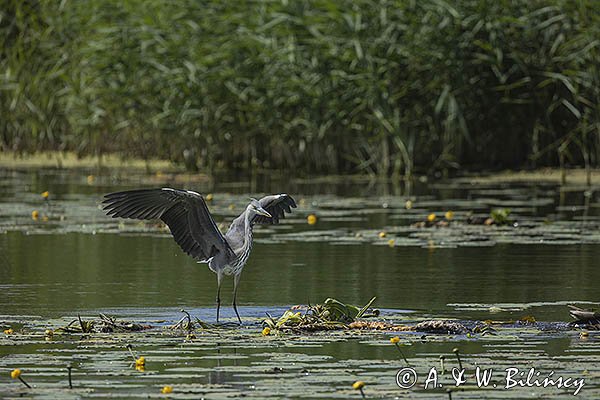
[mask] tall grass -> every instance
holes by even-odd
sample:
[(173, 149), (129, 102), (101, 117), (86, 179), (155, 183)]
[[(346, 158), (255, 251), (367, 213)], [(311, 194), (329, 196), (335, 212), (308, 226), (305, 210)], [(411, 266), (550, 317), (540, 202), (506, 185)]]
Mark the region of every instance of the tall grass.
[(600, 4), (594, 0), (560, 0), (514, 1), (507, 0), (419, 1), (384, 0), (204, 1), (100, 1), (0, 0), (0, 129), (2, 149), (23, 152), (52, 149), (99, 155), (114, 151), (126, 156), (167, 158), (193, 168), (291, 168), (302, 172), (390, 174), (411, 174), (415, 168), (430, 172), (465, 167), (491, 168), (567, 164), (598, 166), (600, 152)]

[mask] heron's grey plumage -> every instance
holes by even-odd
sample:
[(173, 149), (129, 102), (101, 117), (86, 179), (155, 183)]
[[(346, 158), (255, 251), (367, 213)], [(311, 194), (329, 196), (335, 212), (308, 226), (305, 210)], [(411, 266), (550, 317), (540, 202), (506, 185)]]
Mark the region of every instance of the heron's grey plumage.
[[(286, 194), (280, 194), (276, 195), (271, 195), (261, 198), (258, 202), (262, 208), (266, 210), (273, 218), (270, 218), (256, 214), (250, 221), (252, 225), (257, 224), (277, 224), (281, 218), (285, 218), (285, 212), (291, 213), (291, 208), (296, 208), (297, 206), (293, 198)], [(245, 211), (233, 221), (225, 235), (226, 239), (234, 248), (244, 242), (244, 228), (247, 211)]]
[(239, 277), (252, 249), (252, 229), (255, 224), (275, 224), (297, 205), (291, 196), (284, 194), (266, 196), (259, 200), (252, 200), (243, 213), (234, 220), (225, 235), (220, 232), (211, 215), (204, 199), (200, 194), (192, 191), (167, 188), (160, 189), (141, 189), (107, 194), (103, 203), (108, 216), (135, 219), (160, 219), (168, 225), (175, 240), (184, 252), (199, 261), (208, 263), (211, 270), (217, 274), (218, 287), (217, 296), (217, 322), (219, 316), (220, 288), (223, 275), (234, 275), (234, 294), (233, 307), (241, 323), (235, 302)]

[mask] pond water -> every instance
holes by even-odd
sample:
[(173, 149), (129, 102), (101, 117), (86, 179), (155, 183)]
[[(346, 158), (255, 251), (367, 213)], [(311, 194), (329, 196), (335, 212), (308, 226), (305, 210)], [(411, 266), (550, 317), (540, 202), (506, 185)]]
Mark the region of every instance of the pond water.
[[(571, 397), (575, 389), (548, 387), (500, 389), (505, 368), (538, 369), (544, 379), (553, 369), (555, 375), (585, 378), (585, 386), (577, 396), (594, 398), (600, 395), (600, 341), (594, 332), (582, 338), (577, 330), (546, 330), (535, 324), (503, 331), (498, 336), (428, 335), (409, 333), (401, 335), (405, 353), (420, 376), (416, 387), (402, 390), (396, 383), (396, 372), (405, 365), (385, 332), (342, 332), (262, 337), (260, 321), (268, 313), (276, 317), (293, 304), (315, 304), (330, 297), (361, 306), (374, 296), (384, 318), (406, 322), (445, 318), (474, 321), (514, 321), (530, 315), (538, 321), (569, 322), (567, 303), (594, 308), (599, 302), (600, 212), (598, 190), (576, 187), (560, 188), (549, 183), (475, 184), (466, 178), (440, 182), (420, 181), (408, 188), (405, 184), (373, 183), (353, 179), (301, 180), (223, 177), (213, 180), (162, 174), (120, 173), (93, 174), (89, 171), (23, 170), (0, 170), (0, 327), (17, 331), (0, 338), (0, 395), (31, 398), (160, 397), (162, 385), (173, 385), (173, 398), (285, 397), (290, 398), (361, 398), (351, 385), (355, 380), (365, 381), (367, 398), (443, 398), (453, 379), (448, 372), (440, 378), (443, 388), (423, 390), (423, 382), (430, 367), (440, 368), (440, 355), (446, 355), (450, 369), (456, 362), (452, 349), (458, 346), (470, 375), (477, 365), (497, 369), (498, 388), (478, 389), (471, 378), (452, 398)], [(243, 209), (248, 197), (284, 191), (294, 196), (300, 206), (278, 226), (257, 228), (252, 254), (243, 273), (237, 300), (245, 326), (198, 332), (193, 340), (164, 328), (180, 319), (182, 308), (204, 321), (214, 322), (216, 278), (206, 267), (185, 256), (160, 224), (106, 218), (98, 206), (104, 193), (139, 187), (183, 187), (214, 195), (209, 207), (222, 227)], [(62, 335), (46, 340), (44, 330), (62, 327), (79, 315), (89, 319), (101, 313), (155, 326), (148, 331), (124, 334)], [(486, 217), (493, 208), (510, 208), (511, 225), (503, 226), (467, 225), (468, 218)], [(132, 369), (127, 343), (149, 360), (145, 372)], [(230, 278), (224, 283), (222, 316), (234, 322), (230, 304), (232, 284)], [(415, 226), (433, 212), (439, 222), (450, 209), (454, 215), (448, 226)], [(34, 388), (30, 390), (9, 378), (10, 369), (20, 367)], [(72, 364), (75, 389), (66, 390), (66, 364)], [(316, 225), (308, 225), (305, 218), (313, 212), (319, 218)], [(49, 190), (48, 202), (39, 194)]]

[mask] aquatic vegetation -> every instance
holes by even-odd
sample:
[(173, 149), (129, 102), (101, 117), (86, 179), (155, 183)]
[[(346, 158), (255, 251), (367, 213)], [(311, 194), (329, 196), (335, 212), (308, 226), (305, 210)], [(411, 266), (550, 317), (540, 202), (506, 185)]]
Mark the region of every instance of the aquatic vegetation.
[(139, 0), (109, 5), (102, 1), (33, 3), (11, 0), (3, 8), (1, 35), (2, 96), (0, 113), (6, 119), (2, 129), (2, 151), (29, 152), (47, 149), (64, 149), (95, 156), (101, 165), (106, 153), (121, 150), (123, 157), (168, 158), (190, 169), (287, 168), (308, 172), (412, 175), (417, 167), (430, 172), (453, 170), (460, 165), (504, 166), (578, 163), (589, 167), (599, 158), (596, 134), (598, 96), (597, 47), (599, 5), (594, 1), (549, 0), (494, 3), (478, 0), (456, 2), (384, 0), (374, 7), (372, 1), (274, 2), (263, 3), (177, 2), (168, 7)]
[(371, 321), (361, 320), (352, 322), (346, 326), (350, 329), (365, 330), (377, 331), (375, 330), (384, 331), (396, 332), (405, 331), (411, 331), (414, 329), (409, 326), (401, 324), (396, 324), (388, 322), (380, 321)]
[(22, 382), (26, 387), (31, 389), (31, 386), (23, 379), (21, 370), (19, 369), (13, 369), (10, 374), (11, 378), (20, 380), (21, 384)]
[[(432, 195), (413, 195), (413, 209), (405, 209), (406, 196), (371, 194), (367, 196), (307, 195), (299, 217), (291, 219), (289, 228), (258, 230), (256, 239), (268, 243), (266, 255), (279, 254), (281, 240), (293, 256), (276, 257), (275, 280), (267, 281), (251, 297), (256, 304), (244, 304), (249, 315), (242, 326), (231, 323), (211, 325), (213, 294), (204, 297), (198, 290), (202, 280), (178, 281), (176, 274), (195, 271), (196, 265), (179, 263), (167, 274), (159, 274), (173, 249), (165, 245), (166, 232), (156, 224), (99, 222), (96, 189), (87, 187), (85, 175), (50, 171), (53, 214), (49, 224), (34, 223), (29, 215), (33, 206), (43, 211), (39, 194), (45, 187), (29, 188), (29, 176), (17, 172), (0, 181), (8, 189), (0, 208), (0, 270), (11, 274), (29, 264), (28, 249), (36, 249), (36, 264), (19, 284), (5, 288), (1, 329), (14, 329), (11, 335), (0, 335), (0, 364), (8, 384), (10, 371), (18, 365), (26, 381), (35, 383), (33, 396), (46, 398), (101, 397), (171, 397), (160, 393), (164, 385), (173, 385), (173, 397), (206, 398), (359, 398), (359, 393), (350, 386), (357, 380), (366, 382), (366, 398), (443, 398), (452, 382), (451, 369), (459, 365), (452, 348), (459, 348), (462, 365), (471, 377), (476, 365), (502, 370), (510, 366), (537, 366), (545, 376), (550, 370), (567, 377), (586, 377), (584, 397), (597, 398), (600, 388), (593, 384), (600, 376), (600, 338), (593, 322), (595, 312), (583, 308), (571, 322), (566, 305), (573, 303), (585, 308), (598, 306), (565, 286), (590, 288), (579, 276), (594, 269), (599, 224), (597, 207), (590, 207), (587, 219), (576, 219), (585, 211), (568, 211), (584, 197), (580, 189), (566, 194), (575, 200), (561, 208), (556, 186), (537, 186), (535, 199), (531, 187), (484, 186), (450, 182)], [(495, 296), (488, 283), (470, 291), (486, 277), (476, 274), (473, 281), (463, 273), (480, 264), (494, 269), (490, 281), (494, 286), (514, 260), (514, 252), (534, 271), (561, 271), (551, 266), (577, 260), (590, 268), (576, 269), (579, 273), (560, 275), (558, 286), (549, 286), (563, 299), (579, 299), (581, 303), (562, 300), (507, 302), (512, 296)], [(332, 323), (310, 330), (270, 330), (268, 337), (262, 335), (265, 311), (276, 321), (288, 311), (286, 300), (295, 295), (294, 302), (323, 300), (325, 293), (345, 306), (331, 302), (332, 314), (353, 315), (373, 293), (379, 296), (363, 316), (330, 330)], [(405, 364), (389, 337), (396, 337), (421, 383), (431, 367), (438, 367), (441, 390), (399, 390), (393, 377)], [(518, 388), (502, 392), (469, 386), (465, 391), (452, 392), (453, 397), (543, 398), (566, 394), (546, 388)], [(216, 191), (211, 207), (223, 220), (231, 214), (226, 206), (241, 207), (247, 196), (246, 186), (236, 186), (242, 195)], [(520, 226), (468, 225), (469, 214), (488, 219), (490, 209), (509, 208)], [(456, 212), (450, 225), (420, 228), (409, 225), (434, 209), (439, 223), (445, 210)], [(60, 268), (65, 257), (85, 256), (86, 273), (84, 283), (64, 271), (80, 271), (74, 268)], [(140, 175), (121, 177), (116, 173), (110, 176), (98, 175), (96, 183), (133, 186), (146, 181)], [(48, 265), (55, 265), (62, 284), (27, 285)], [(2, 387), (5, 397), (27, 397), (33, 392), (15, 381)], [(441, 291), (443, 300), (430, 302), (431, 298), (409, 288), (418, 284)], [(291, 324), (308, 311), (309, 306), (290, 307), (286, 324)], [(53, 188), (58, 183), (89, 190), (86, 194), (65, 193)], [(309, 211), (319, 213), (318, 229), (306, 226)], [(141, 330), (117, 328), (101, 321), (100, 310), (118, 327), (142, 326)], [(141, 265), (116, 262), (128, 253)], [(141, 278), (114, 284), (113, 279), (135, 274)], [(395, 297), (405, 309), (371, 308), (393, 304)], [(134, 249), (147, 241), (152, 243), (152, 253)], [(67, 370), (72, 366), (74, 390), (67, 386)], [(285, 281), (277, 275), (282, 265), (290, 265)], [(146, 367), (142, 374), (134, 362), (143, 355)], [(382, 290), (393, 278), (405, 285)], [(331, 274), (336, 280), (330, 287), (319, 283)], [(71, 310), (72, 304), (88, 304), (87, 309)], [(465, 293), (454, 290), (456, 283), (465, 283)], [(491, 246), (506, 243), (530, 244), (526, 246)], [(456, 199), (438, 194), (445, 191), (456, 193)], [(115, 246), (117, 233), (126, 244)], [(100, 296), (112, 296), (108, 301), (95, 301)], [(58, 256), (50, 252), (53, 247), (61, 248)], [(157, 284), (151, 286), (148, 276), (155, 277)], [(19, 245), (28, 251), (14, 254)], [(124, 265), (130, 268), (125, 276), (120, 269)], [(383, 230), (388, 235), (383, 240), (377, 236)], [(355, 256), (366, 264), (351, 263)], [(515, 283), (511, 268), (508, 284)], [(436, 281), (421, 280), (433, 274)], [(133, 356), (124, 348), (130, 343)], [(419, 249), (430, 244), (433, 251)], [(112, 306), (119, 302), (131, 307)], [(516, 250), (505, 253), (503, 247)]]
[(589, 336), (589, 332), (585, 331), (581, 331), (580, 334), (580, 338), (585, 339), (587, 339)]
[(511, 211), (512, 210), (504, 208), (506, 209), (496, 209), (492, 210), (490, 214), (490, 218), (492, 219), (494, 224), (499, 225), (504, 225), (511, 224), (512, 222), (509, 217)]
[[(152, 395), (167, 386), (178, 392), (214, 398), (233, 397), (265, 398), (264, 393), (285, 393), (286, 398), (327, 397), (348, 398), (348, 389), (355, 381), (368, 382), (368, 397), (430, 398), (432, 394), (420, 390), (400, 391), (392, 379), (400, 367), (394, 355), (380, 352), (381, 347), (408, 340), (418, 355), (410, 358), (410, 365), (423, 377), (432, 366), (448, 362), (447, 353), (452, 354), (452, 348), (471, 349), (467, 361), (460, 354), (462, 367), (470, 371), (474, 363), (486, 367), (524, 364), (524, 358), (536, 358), (536, 367), (556, 370), (569, 375), (581, 373), (581, 355), (591, 361), (586, 366), (590, 379), (600, 373), (596, 362), (597, 356), (590, 353), (599, 343), (592, 332), (587, 340), (573, 341), (569, 334), (570, 330), (545, 332), (540, 322), (525, 327), (515, 323), (498, 325), (498, 335), (469, 337), (462, 333), (440, 333), (424, 336), (407, 331), (396, 339), (384, 331), (370, 330), (292, 331), (265, 340), (261, 337), (259, 325), (202, 328), (197, 326), (194, 331), (198, 338), (192, 342), (184, 340), (184, 333), (167, 329), (169, 320), (147, 330), (104, 333), (97, 332), (64, 334), (40, 351), (26, 352), (44, 342), (42, 333), (46, 326), (63, 326), (69, 321), (25, 319), (26, 326), (17, 343), (0, 340), (0, 345), (20, 346), (21, 351), (9, 359), (0, 357), (0, 368), (10, 362), (25, 366), (43, 366), (43, 375), (34, 373), (37, 394), (57, 393), (56, 383), (65, 380), (64, 364), (76, 358), (79, 372), (76, 393), (91, 391), (96, 395), (115, 395), (114, 387), (107, 386), (106, 382), (120, 382), (118, 396)], [(142, 357), (134, 351), (123, 357), (123, 343), (131, 344), (130, 349), (143, 347), (145, 365), (151, 357), (157, 363), (152, 371), (139, 374), (130, 366)], [(398, 314), (386, 314), (383, 318), (390, 324), (413, 326), (421, 321), (422, 316), (413, 316), (411, 321)], [(557, 340), (569, 349), (560, 359), (545, 352), (547, 344)], [(452, 379), (445, 369), (447, 364), (438, 371), (441, 383), (451, 385)], [(353, 349), (349, 357), (331, 355), (331, 348)], [(522, 388), (506, 396), (519, 398), (533, 389)], [(481, 397), (484, 389), (472, 388), (473, 395)], [(459, 321), (466, 327), (477, 325), (474, 321)], [(218, 385), (210, 382), (218, 376), (222, 379)], [(598, 390), (585, 387), (589, 396)], [(68, 394), (60, 393), (48, 396), (62, 397)], [(172, 315), (173, 321), (179, 310), (175, 309)], [(247, 390), (248, 385), (253, 385), (257, 389)], [(126, 322), (126, 315), (119, 319)], [(288, 383), (292, 377), (295, 383)]]
[(410, 365), (410, 364), (401, 348), (400, 338), (397, 336), (390, 338), (390, 342), (395, 345), (396, 348), (399, 352), (402, 358), (406, 363), (409, 367)]
[(358, 390), (359, 390), (363, 399), (365, 399), (364, 387), (366, 386), (365, 382), (361, 381), (357, 381), (352, 384), (353, 389)]
[(451, 351), (455, 354), (458, 361), (459, 369), (463, 370), (462, 362), (460, 356), (460, 350), (457, 348), (455, 348)]
[[(447, 334), (464, 335), (478, 334), (482, 336), (497, 334), (490, 320), (485, 323), (478, 322), (469, 326), (459, 321), (445, 319), (420, 321), (412, 324), (401, 324), (373, 319), (380, 315), (380, 310), (371, 308), (374, 298), (366, 305), (360, 309), (356, 306), (345, 304), (337, 300), (329, 298), (323, 304), (311, 305), (303, 307), (298, 306), (286, 311), (276, 320), (269, 315), (263, 322), (263, 335), (268, 335), (274, 331), (289, 332), (312, 332), (342, 330), (401, 332), (422, 332), (436, 334)], [(508, 325), (515, 324), (515, 321), (496, 321), (496, 325)], [(389, 340), (396, 345), (400, 342), (400, 337), (394, 337)], [(304, 311), (296, 311), (300, 308)]]
[(534, 324), (536, 323), (536, 318), (530, 315), (527, 315), (522, 317), (517, 321), (523, 325)]
[(77, 319), (72, 320), (68, 325), (54, 329), (53, 333), (70, 333), (113, 332), (140, 331), (151, 328), (151, 326), (123, 321), (119, 321), (115, 318), (101, 313), (97, 319), (85, 321), (79, 315)]
[(205, 322), (196, 317), (193, 321), (191, 315), (186, 310), (182, 309), (179, 311), (185, 314), (179, 321), (174, 324), (169, 326), (169, 329), (174, 330), (181, 330), (186, 331), (189, 337), (194, 329), (205, 329), (214, 328), (215, 325)]
[[(376, 298), (374, 296), (364, 307), (360, 308), (354, 305), (345, 304), (335, 299), (328, 298), (321, 304), (307, 306), (303, 313), (293, 309), (285, 311), (283, 315), (276, 320), (270, 316), (262, 322), (268, 330), (295, 331), (307, 331), (326, 330), (343, 329), (356, 320), (366, 315)], [(378, 314), (377, 310), (371, 310), (371, 315)]]

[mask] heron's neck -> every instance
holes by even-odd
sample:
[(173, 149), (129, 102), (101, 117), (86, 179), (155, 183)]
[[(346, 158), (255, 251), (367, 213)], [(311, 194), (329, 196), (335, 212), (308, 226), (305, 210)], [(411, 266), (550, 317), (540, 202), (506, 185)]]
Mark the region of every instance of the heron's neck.
[(245, 217), (244, 232), (244, 247), (247, 247), (252, 245), (253, 234), (252, 227), (253, 227), (252, 220), (253, 216), (249, 215), (252, 213), (248, 212), (247, 212)]

